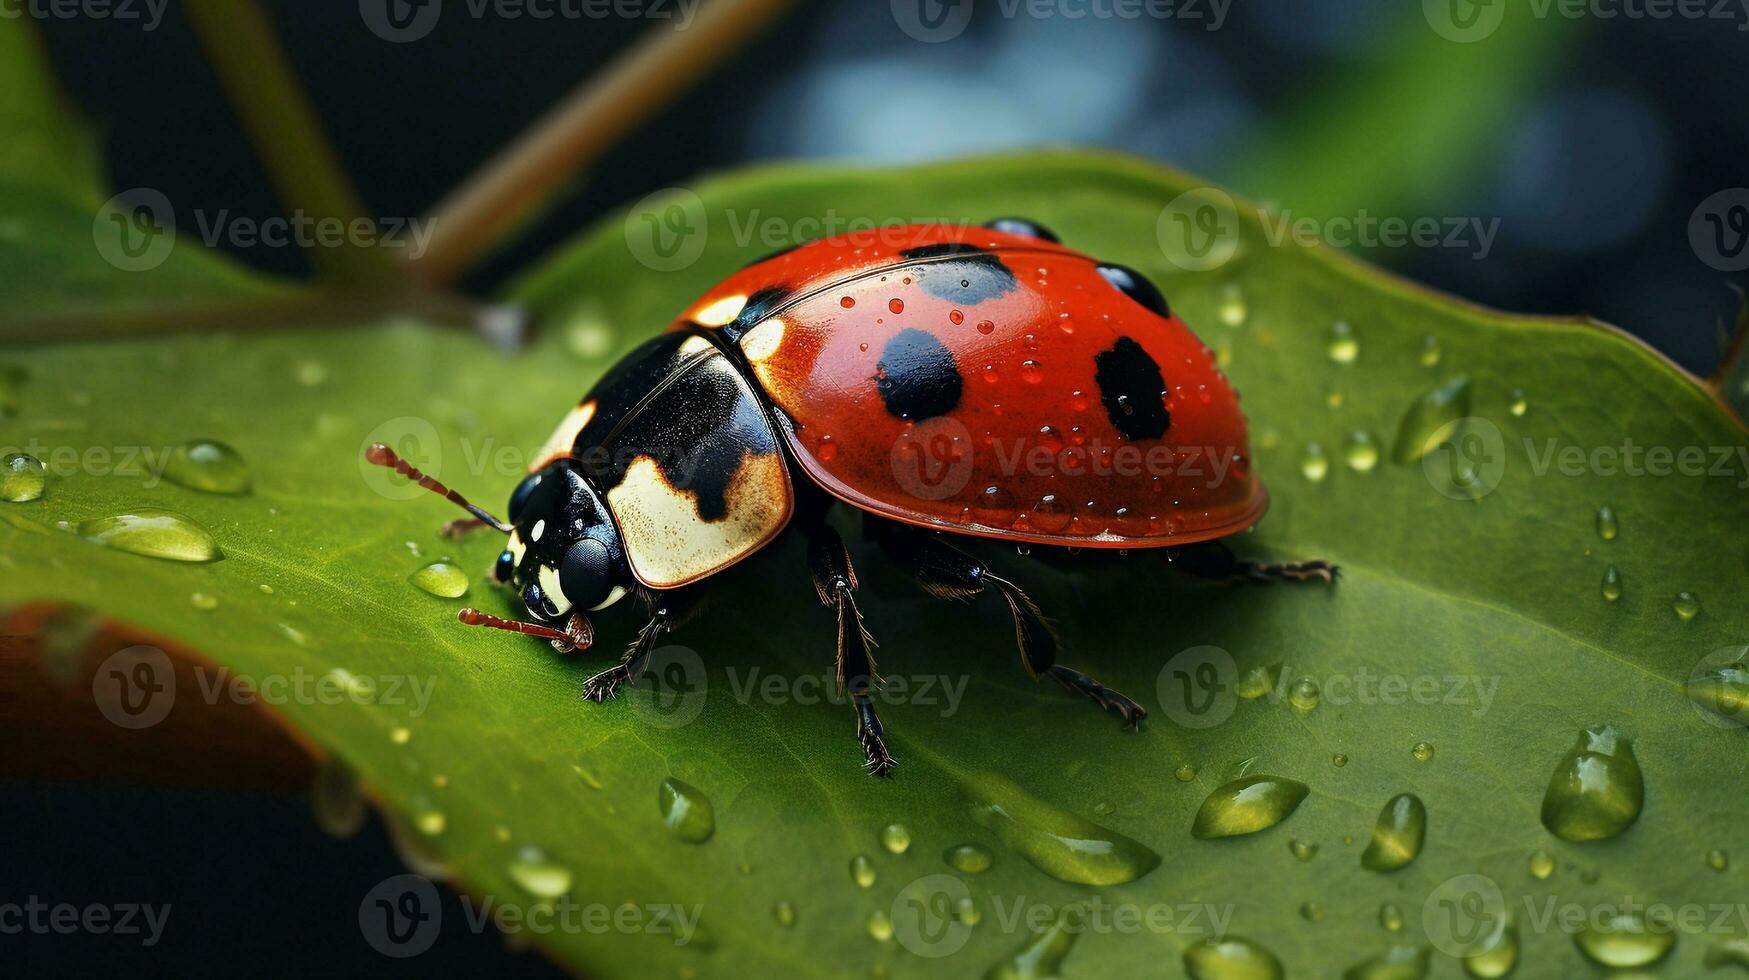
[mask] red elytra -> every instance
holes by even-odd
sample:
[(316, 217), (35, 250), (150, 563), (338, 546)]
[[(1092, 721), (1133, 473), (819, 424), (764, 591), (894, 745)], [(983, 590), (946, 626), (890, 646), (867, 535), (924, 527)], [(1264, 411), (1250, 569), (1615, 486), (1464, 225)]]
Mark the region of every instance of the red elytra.
[(758, 383), (779, 413), (794, 458), (814, 482), (853, 507), (918, 526), (1019, 542), (1099, 548), (1170, 547), (1231, 535), (1257, 522), (1267, 507), (1267, 494), (1251, 468), (1245, 418), (1212, 353), (1133, 271), (1109, 265), (1049, 240), (979, 227), (914, 224), (824, 238), (770, 257), (733, 274), (687, 308), (671, 329), (719, 328), (740, 346)]

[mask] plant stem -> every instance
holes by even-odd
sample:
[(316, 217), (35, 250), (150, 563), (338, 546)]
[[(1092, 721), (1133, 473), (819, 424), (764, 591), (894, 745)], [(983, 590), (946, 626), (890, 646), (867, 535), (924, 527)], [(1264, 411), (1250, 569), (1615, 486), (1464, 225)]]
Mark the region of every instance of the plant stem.
[(433, 233), (423, 255), (406, 260), (420, 283), (447, 284), (500, 243), (556, 193), (568, 179), (613, 146), (642, 121), (677, 98), (794, 2), (790, 0), (714, 0), (703, 7), (692, 26), (648, 35), (573, 92), (438, 204), (428, 221)]
[[(350, 226), (353, 221), (370, 219), (303, 91), (268, 16), (256, 0), (183, 0), (182, 9), (212, 68), (247, 133), (287, 215)], [(348, 242), (335, 248), (309, 243), (309, 258), (319, 277), (350, 287), (378, 284), (393, 274), (394, 267), (383, 251)]]

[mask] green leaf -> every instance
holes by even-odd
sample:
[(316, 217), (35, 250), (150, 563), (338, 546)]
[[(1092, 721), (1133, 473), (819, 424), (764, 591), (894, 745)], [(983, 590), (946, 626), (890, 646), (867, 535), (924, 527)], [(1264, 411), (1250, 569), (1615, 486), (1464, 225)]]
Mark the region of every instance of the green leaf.
[[(1459, 875), (1487, 875), (1512, 909), (1526, 977), (1584, 970), (1573, 938), (1541, 919), (1549, 899), (1584, 910), (1622, 899), (1735, 908), (1743, 872), (1709, 868), (1707, 850), (1741, 845), (1742, 732), (1710, 724), (1683, 693), (1696, 662), (1745, 640), (1749, 506), (1740, 456), (1728, 475), (1564, 474), (1561, 453), (1612, 447), (1742, 447), (1745, 430), (1694, 380), (1625, 335), (1589, 323), (1498, 315), (1432, 294), (1322, 248), (1274, 247), (1242, 204), (1237, 256), (1211, 272), (1183, 271), (1161, 257), (1156, 218), (1193, 180), (1122, 158), (1050, 153), (887, 171), (775, 167), (697, 184), (698, 259), (669, 273), (639, 263), (638, 221), (606, 221), (516, 289), (549, 330), (535, 351), (512, 358), (468, 337), (407, 323), (309, 335), (219, 336), (42, 348), (4, 358), (28, 373), (0, 444), (117, 454), (207, 437), (235, 446), (250, 465), (251, 493), (210, 495), (85, 463), (52, 475), (42, 501), (0, 506), (0, 599), (89, 605), (243, 675), (314, 679), (338, 671), (379, 682), (376, 703), (290, 698), (271, 708), (294, 732), (355, 768), (424, 863), (440, 861), (468, 893), (523, 907), (564, 876), (517, 862), (528, 846), (567, 870), (576, 902), (702, 908), (703, 938), (584, 928), (531, 938), (588, 975), (974, 976), (1023, 949), (1074, 976), (1175, 974), (1181, 952), (1220, 928), (1267, 948), (1295, 975), (1331, 976), (1398, 943), (1428, 944), (1423, 906), (1440, 915)], [(861, 775), (849, 708), (829, 702), (834, 623), (807, 583), (800, 547), (786, 540), (724, 578), (709, 609), (674, 638), (696, 654), (705, 683), (667, 713), (641, 689), (602, 707), (578, 699), (582, 678), (608, 664), (635, 623), (606, 616), (598, 650), (568, 659), (531, 640), (456, 625), (462, 603), (506, 614), (511, 605), (477, 575), (468, 596), (449, 601), (414, 589), (407, 577), (442, 556), (483, 572), (497, 545), (485, 537), (449, 544), (433, 532), (454, 510), (421, 493), (405, 501), (358, 457), (373, 438), (406, 447), (461, 491), (496, 506), (518, 479), (521, 459), (609, 361), (724, 274), (839, 215), (880, 220), (982, 220), (1001, 213), (1033, 216), (1082, 250), (1156, 274), (1176, 308), (1222, 356), (1243, 395), (1273, 511), (1235, 546), (1249, 556), (1341, 562), (1339, 584), (1230, 588), (1181, 579), (1145, 555), (1086, 568), (1042, 566), (1002, 548), (982, 549), (1058, 620), (1067, 661), (1140, 698), (1155, 710), (1141, 734), (1021, 672), (1001, 603), (943, 604), (922, 597), (850, 534), (883, 671), (910, 692), (881, 711), (902, 766), (890, 783)], [(1584, 728), (1607, 724), (1631, 738), (1645, 782), (1644, 813), (1619, 837), (1578, 844), (1555, 838), (1539, 821), (1543, 792)], [(204, 565), (158, 561), (89, 543), (56, 525), (148, 509), (180, 511), (209, 531), (226, 557)], [(1310, 788), (1277, 827), (1199, 841), (1190, 830), (1204, 799), (1240, 774), (1276, 776)], [(1214, 716), (1158, 702), (1197, 646), (1220, 647), (1239, 676), (1257, 667), (1279, 678), (1275, 691), (1248, 701), (1217, 690)], [(1491, 492), (1448, 495), (1451, 451), (1435, 440), (1432, 468), (1391, 460), (1399, 432), (1416, 441), (1454, 411), (1478, 418), (1448, 437), (1464, 450), (1497, 451), (1505, 466)], [(1425, 844), (1407, 868), (1380, 874), (1359, 863), (1383, 807), (1402, 792), (1425, 803)], [(671, 777), (709, 797), (716, 831), (704, 844), (682, 842), (663, 825), (658, 788)], [(1091, 834), (1107, 829), (1141, 875), (1130, 882), (1048, 834)], [(982, 914), (963, 935), (936, 917), (935, 874), (961, 879)], [(1717, 935), (1682, 934), (1667, 970), (1691, 975)], [(989, 871), (958, 873), (942, 854), (970, 842), (994, 852)], [(1360, 430), (1382, 450), (1369, 472), (1350, 468), (1344, 446)], [(1333, 322), (1350, 323), (1358, 355), (1338, 364), (1326, 352)], [(1297, 679), (1315, 678), (1323, 696), (1309, 711), (1289, 702)], [(1309, 481), (1300, 465), (1310, 442), (1322, 445), (1329, 472)], [(894, 821), (908, 828), (909, 849), (891, 854), (879, 832)], [(1671, 607), (1680, 591), (1698, 593), (1703, 610), (1686, 622)], [(1403, 416), (1433, 389), (1449, 393), (1412, 424)], [(1539, 849), (1557, 859), (1546, 881), (1527, 870)], [(1609, 566), (1624, 584), (1616, 603), (1599, 595)], [(1599, 537), (1599, 506), (1612, 507), (1620, 533)], [(1387, 902), (1406, 920), (1399, 934), (1378, 926)], [(894, 939), (871, 936), (873, 913), (894, 919)], [(850, 873), (859, 853), (875, 870), (866, 890)], [(178, 689), (175, 711), (197, 709), (201, 691)], [(1319, 845), (1309, 861), (1290, 853), (1290, 838)], [(963, 948), (919, 944), (917, 908), (931, 937)]]

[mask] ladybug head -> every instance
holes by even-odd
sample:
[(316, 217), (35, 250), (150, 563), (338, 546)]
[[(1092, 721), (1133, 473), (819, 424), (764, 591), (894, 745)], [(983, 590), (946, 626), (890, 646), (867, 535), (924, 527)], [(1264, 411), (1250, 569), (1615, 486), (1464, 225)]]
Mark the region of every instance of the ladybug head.
[(510, 522), (502, 521), (401, 459), (385, 445), (375, 443), (366, 450), (367, 461), (392, 469), (469, 511), (473, 518), (458, 524), (489, 526), (508, 536), (508, 543), (493, 566), (492, 578), (517, 590), (533, 622), (508, 621), (470, 608), (459, 611), (460, 621), (543, 637), (566, 649), (588, 647), (593, 630), (583, 612), (606, 608), (622, 597), (634, 584), (616, 526), (599, 493), (571, 459), (560, 459), (529, 475), (515, 488), (510, 500)]
[(563, 622), (573, 613), (604, 609), (622, 597), (633, 583), (617, 528), (601, 496), (572, 459), (561, 459), (529, 475), (514, 490), (509, 501), (510, 531), (507, 545), (494, 564), (493, 579), (514, 587), (532, 617), (544, 622)]

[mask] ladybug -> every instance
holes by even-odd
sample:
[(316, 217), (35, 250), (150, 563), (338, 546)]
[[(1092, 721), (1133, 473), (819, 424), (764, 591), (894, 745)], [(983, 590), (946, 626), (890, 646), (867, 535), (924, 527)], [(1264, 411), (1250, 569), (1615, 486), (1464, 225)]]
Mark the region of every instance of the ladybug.
[(1033, 599), (954, 542), (985, 537), (1035, 549), (1155, 549), (1191, 575), (1228, 580), (1334, 580), (1336, 567), (1321, 561), (1282, 565), (1239, 560), (1219, 541), (1258, 522), (1268, 498), (1252, 467), (1239, 399), (1206, 349), (1142, 273), (1075, 252), (1034, 222), (1002, 218), (982, 227), (918, 224), (820, 239), (768, 257), (735, 273), (684, 310), (670, 328), (618, 361), (559, 425), (509, 499), (507, 522), (490, 515), (378, 445), (366, 453), (472, 512), (448, 530), (491, 526), (509, 539), (490, 574), (518, 592), (530, 621), (510, 621), (464, 608), (461, 621), (543, 637), (562, 651), (586, 648), (594, 641), (589, 615), (635, 595), (649, 619), (618, 664), (587, 679), (584, 697), (599, 702), (639, 680), (659, 639), (695, 610), (706, 581), (763, 548), (793, 524), (805, 538), (811, 578), (821, 601), (837, 613), (837, 681), (850, 696), (867, 770), (883, 777), (894, 767), (871, 696), (878, 679), (856, 598), (857, 576), (845, 545), (825, 516), (834, 502), (860, 510), (871, 539), (928, 594), (949, 600), (996, 594), (1011, 612), (1023, 666), (1032, 677), (1048, 676), (1136, 727), (1147, 712), (1138, 702), (1056, 661), (1057, 640)]

